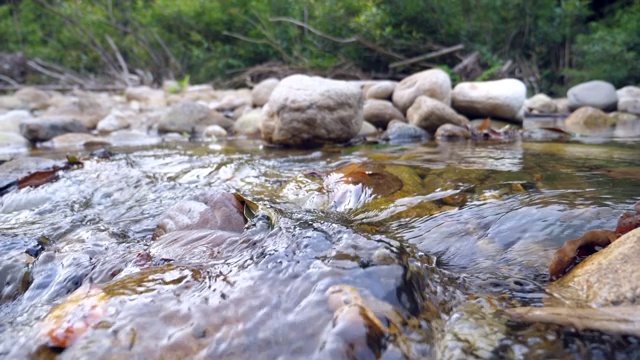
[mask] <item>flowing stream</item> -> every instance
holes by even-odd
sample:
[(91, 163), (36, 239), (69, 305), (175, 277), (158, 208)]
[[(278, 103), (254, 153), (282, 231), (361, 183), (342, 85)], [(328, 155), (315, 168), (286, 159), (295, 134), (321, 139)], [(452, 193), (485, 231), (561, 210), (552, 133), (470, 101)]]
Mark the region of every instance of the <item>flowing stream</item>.
[[(630, 336), (612, 336), (593, 331), (579, 332), (553, 325), (521, 325), (504, 317), (503, 308), (541, 305), (546, 297), (547, 267), (553, 250), (590, 229), (614, 228), (619, 215), (640, 200), (640, 140), (619, 141), (546, 143), (542, 142), (461, 142), (388, 145), (379, 143), (306, 150), (274, 149), (257, 140), (231, 140), (221, 143), (176, 143), (147, 148), (113, 148), (113, 157), (85, 159), (83, 167), (62, 172), (59, 180), (34, 188), (15, 190), (0, 198), (0, 353), (0, 358), (87, 359), (128, 358), (285, 359), (326, 358), (393, 359), (416, 358), (639, 358), (640, 340)], [(258, 205), (260, 215), (250, 220), (242, 234), (209, 252), (188, 254), (183, 261), (170, 261), (143, 269), (135, 269), (136, 256), (152, 244), (151, 236), (161, 214), (178, 201), (213, 188), (235, 193)], [(47, 313), (77, 289), (93, 283), (109, 294), (107, 314), (65, 350), (48, 348), (41, 326)], [(340, 313), (330, 306), (330, 293), (336, 286), (355, 291), (365, 304), (358, 313)], [(386, 174), (363, 184), (348, 182), (331, 172), (353, 163), (367, 164), (362, 176)], [(68, 152), (47, 152), (36, 155), (59, 160)]]

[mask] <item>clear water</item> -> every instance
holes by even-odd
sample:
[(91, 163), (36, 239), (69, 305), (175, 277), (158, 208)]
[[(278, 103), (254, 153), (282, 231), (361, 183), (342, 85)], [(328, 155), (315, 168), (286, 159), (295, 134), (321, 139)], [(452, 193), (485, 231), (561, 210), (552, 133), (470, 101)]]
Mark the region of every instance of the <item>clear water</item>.
[[(397, 145), (368, 144), (308, 150), (270, 149), (257, 140), (238, 140), (220, 144), (186, 143), (146, 148), (118, 148), (112, 158), (87, 160), (83, 168), (64, 172), (59, 180), (40, 187), (17, 190), (0, 197), (0, 275), (5, 282), (0, 297), (0, 358), (198, 358), (219, 359), (386, 358), (635, 358), (640, 356), (639, 338), (575, 331), (551, 325), (521, 325), (506, 320), (501, 310), (509, 307), (541, 304), (545, 299), (546, 270), (552, 252), (565, 241), (593, 228), (614, 228), (619, 215), (640, 199), (640, 142), (633, 139), (597, 142), (429, 143)], [(193, 194), (217, 188), (240, 194), (256, 203), (272, 217), (273, 227), (263, 218), (253, 219), (243, 234), (221, 246), (215, 254), (189, 254), (190, 261), (161, 265), (127, 275), (138, 253), (148, 249), (158, 217), (173, 204)], [(41, 324), (47, 313), (75, 290), (87, 282), (97, 284), (109, 294), (108, 310), (103, 319), (63, 352), (48, 350)], [(357, 186), (327, 180), (321, 175), (353, 162), (367, 162), (402, 179), (403, 189), (384, 197)], [(364, 315), (339, 317), (329, 305), (327, 290), (338, 284), (357, 288), (367, 307), (390, 330), (377, 335)], [(61, 160), (65, 154), (53, 152), (39, 155)], [(24, 251), (39, 249), (43, 251), (30, 258)]]

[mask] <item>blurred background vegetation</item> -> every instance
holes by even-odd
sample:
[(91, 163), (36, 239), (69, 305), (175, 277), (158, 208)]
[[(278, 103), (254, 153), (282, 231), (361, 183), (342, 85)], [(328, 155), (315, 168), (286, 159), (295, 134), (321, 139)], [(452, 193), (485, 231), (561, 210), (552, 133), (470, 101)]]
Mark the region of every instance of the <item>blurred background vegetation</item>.
[(607, 80), (619, 87), (640, 82), (640, 0), (602, 1), (561, 0), (193, 0), (0, 0), (0, 53), (22, 52), (29, 65), (24, 79), (13, 79), (21, 82), (38, 83), (71, 80), (42, 75), (47, 72), (86, 78), (141, 83), (160, 83), (164, 79), (189, 79), (193, 83), (213, 82), (219, 85), (240, 86), (270, 76), (302, 71), (340, 78), (398, 78), (426, 68), (437, 67), (448, 70), (454, 81), (516, 77), (526, 82), (530, 91), (561, 95), (572, 84), (593, 79)]

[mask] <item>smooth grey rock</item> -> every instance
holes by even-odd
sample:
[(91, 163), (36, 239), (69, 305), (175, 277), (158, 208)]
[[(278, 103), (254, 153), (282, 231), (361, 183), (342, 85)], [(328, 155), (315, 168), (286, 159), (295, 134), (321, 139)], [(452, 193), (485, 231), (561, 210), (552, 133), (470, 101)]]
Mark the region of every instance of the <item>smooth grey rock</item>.
[(367, 136), (374, 135), (378, 133), (378, 129), (372, 124), (366, 121), (363, 121), (362, 127), (359, 132), (357, 136)]
[(266, 141), (273, 144), (292, 146), (311, 146), (328, 143), (340, 143), (345, 142), (357, 135), (362, 126), (363, 116), (363, 98), (361, 89), (357, 86), (346, 82), (302, 75), (294, 75), (281, 80), (271, 95), (269, 101), (263, 109), (262, 138)]
[(567, 95), (570, 110), (575, 110), (581, 107), (588, 106), (607, 111), (612, 111), (616, 109), (618, 101), (615, 87), (610, 83), (599, 80), (595, 80), (583, 83), (582, 83), (572, 87), (568, 90)]
[(20, 131), (20, 123), (25, 120), (33, 118), (32, 114), (26, 110), (13, 110), (1, 115), (0, 116), (0, 131), (5, 131), (19, 133)]
[(388, 123), (393, 120), (398, 120), (406, 122), (405, 116), (389, 101), (376, 99), (369, 99), (364, 102), (363, 110), (364, 114), (364, 120), (379, 128), (386, 129)]
[(136, 116), (136, 113), (132, 111), (122, 111), (117, 109), (113, 109), (109, 114), (98, 123), (96, 129), (100, 132), (111, 132), (122, 129), (128, 128), (131, 126), (130, 119)]
[(68, 117), (55, 117), (51, 118), (35, 118), (22, 121), (20, 125), (20, 132), (24, 137), (33, 142), (47, 141), (59, 135), (74, 132), (87, 132), (87, 128), (77, 119)]
[(381, 139), (389, 141), (393, 143), (414, 142), (429, 140), (431, 137), (427, 131), (417, 126), (393, 119), (388, 125), (387, 130), (381, 135)]
[(252, 95), (252, 102), (254, 107), (261, 107), (265, 105), (268, 101), (271, 94), (275, 88), (278, 84), (280, 80), (276, 78), (269, 78), (262, 81), (253, 88), (251, 93)]
[(207, 126), (214, 125), (218, 125), (226, 129), (233, 127), (233, 121), (216, 112), (211, 110), (206, 106), (198, 103), (190, 102), (184, 102), (172, 106), (168, 112), (162, 117), (158, 123), (158, 131), (163, 133), (167, 132), (188, 133), (194, 132), (201, 133)]

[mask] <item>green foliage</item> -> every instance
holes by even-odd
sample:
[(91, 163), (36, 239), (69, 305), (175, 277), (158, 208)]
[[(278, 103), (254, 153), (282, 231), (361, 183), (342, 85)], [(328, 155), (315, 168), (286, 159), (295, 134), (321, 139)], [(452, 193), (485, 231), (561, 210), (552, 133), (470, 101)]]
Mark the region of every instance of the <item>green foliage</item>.
[[(640, 0), (616, 2), (594, 15), (590, 10), (594, 3), (586, 0), (547, 0), (525, 1), (485, 0), (299, 0), (122, 0), (23, 0), (0, 3), (0, 43), (5, 51), (24, 51), (29, 58), (38, 57), (85, 74), (112, 74), (121, 70), (113, 49), (107, 39), (112, 38), (130, 71), (141, 69), (151, 71), (158, 82), (163, 78), (180, 78), (199, 83), (227, 78), (246, 68), (268, 62), (277, 62), (321, 71), (350, 63), (369, 73), (390, 74), (388, 66), (391, 62), (423, 54), (460, 43), (465, 44), (465, 51), (479, 51), (481, 55), (482, 79), (491, 79), (508, 60), (513, 61), (522, 79), (535, 81), (544, 92), (561, 92), (572, 83), (594, 78), (608, 80), (620, 85), (640, 81)], [(447, 70), (455, 83), (463, 78), (451, 71), (460, 60), (453, 55), (428, 60)], [(400, 69), (407, 73), (424, 69), (419, 63)], [(302, 21), (310, 27), (304, 28), (282, 18)], [(351, 41), (335, 41), (314, 31), (336, 38)]]
[(589, 33), (578, 36), (575, 47), (575, 67), (568, 72), (571, 78), (572, 84), (593, 79), (604, 79), (619, 87), (626, 85), (640, 83), (640, 21), (640, 1), (635, 1), (631, 6), (618, 9), (612, 16), (602, 21), (590, 24)]

